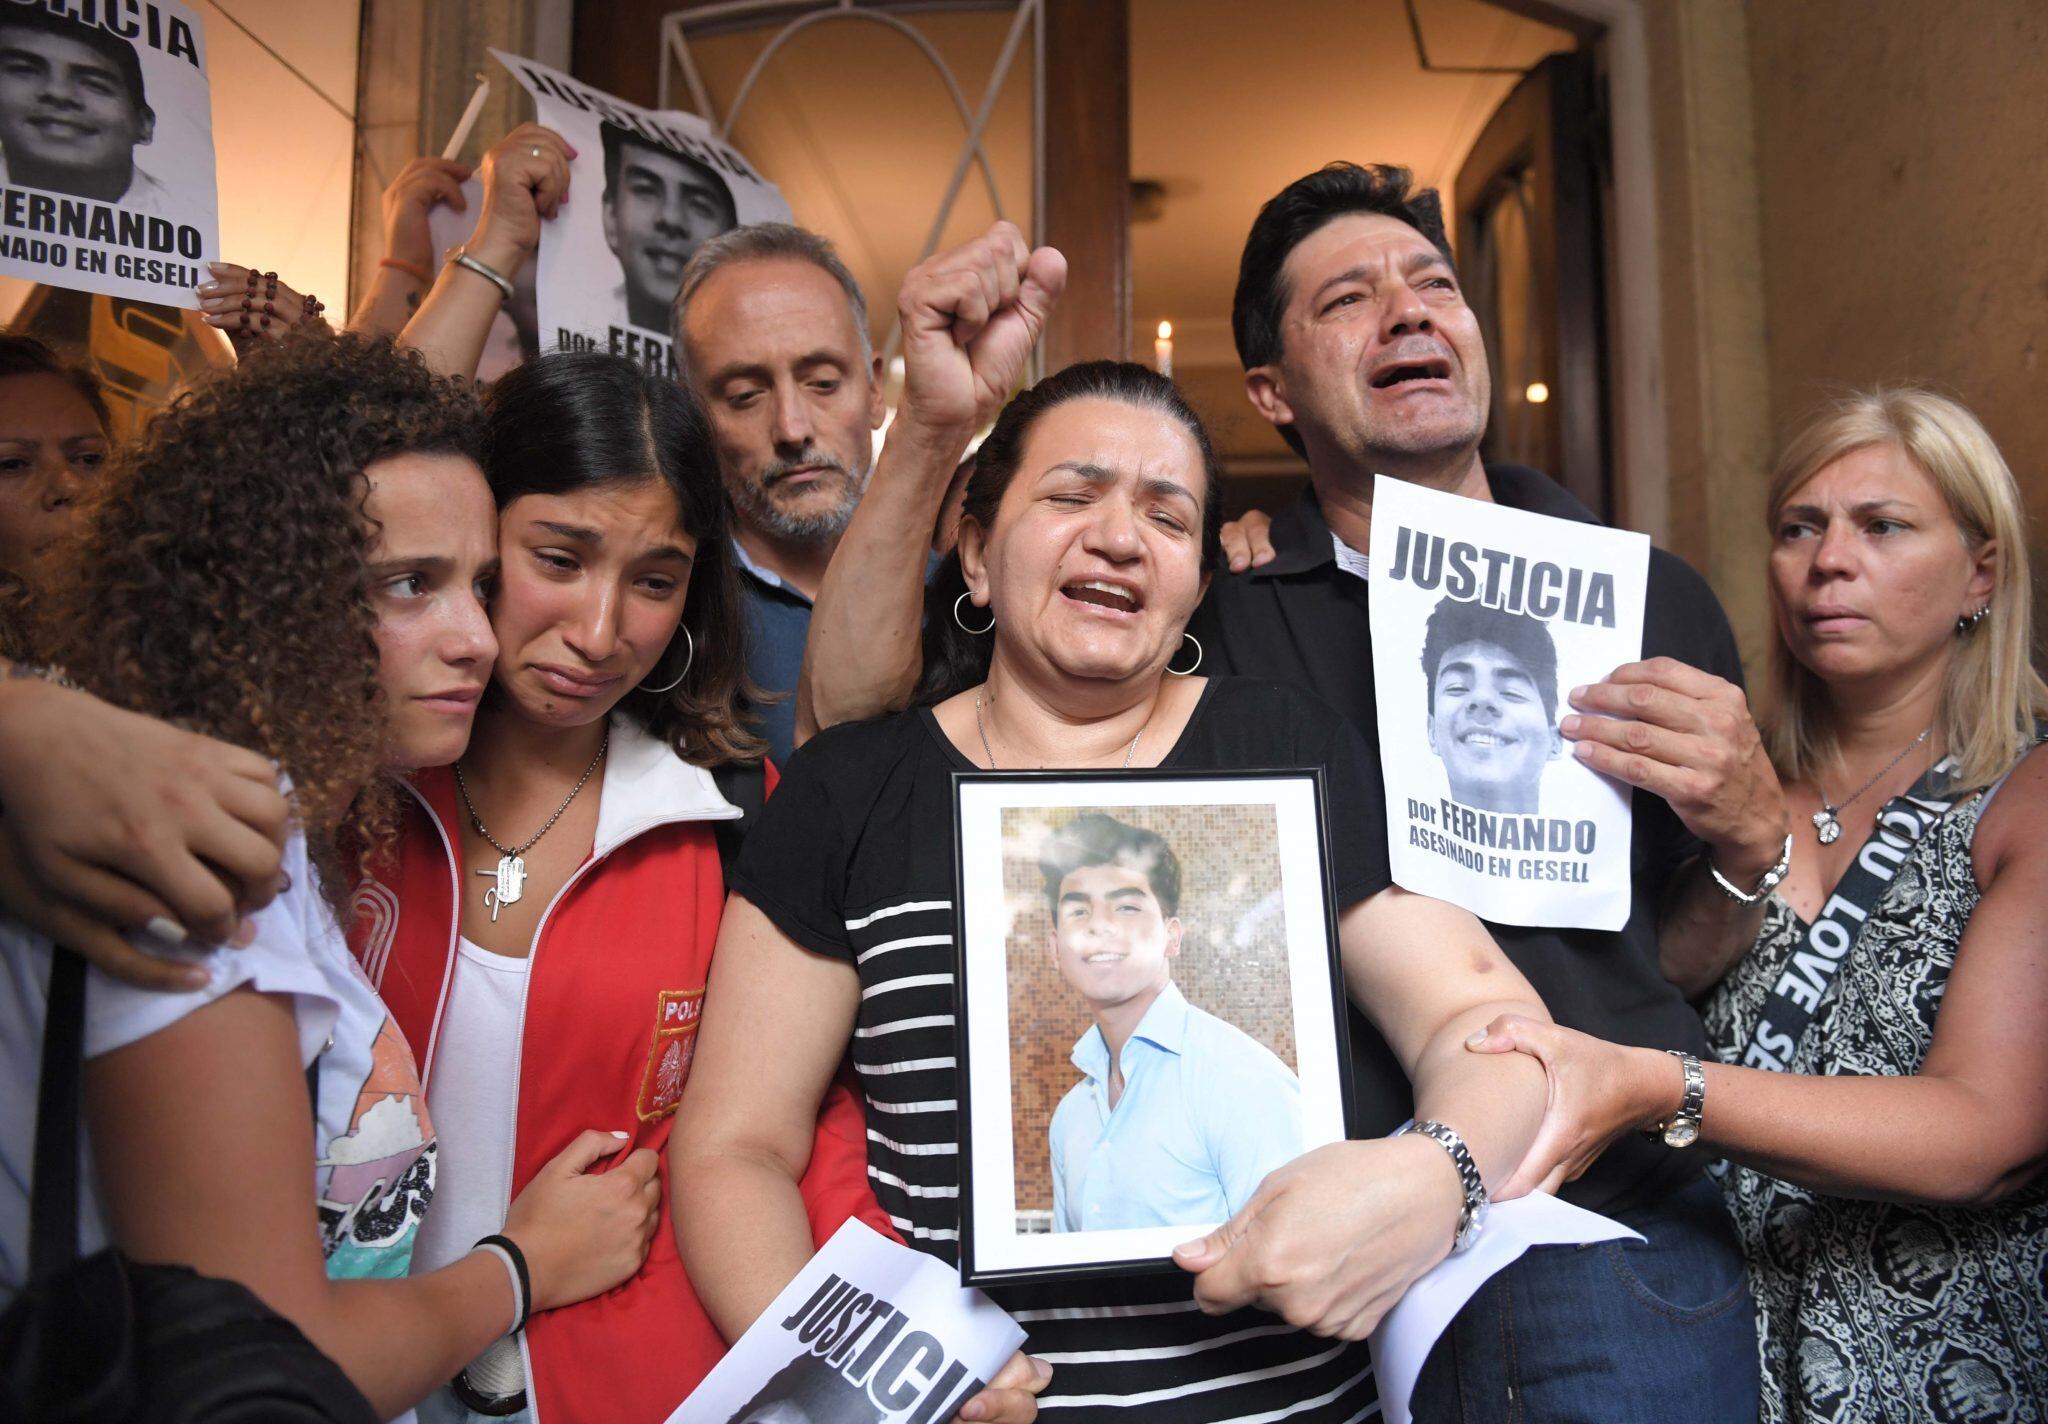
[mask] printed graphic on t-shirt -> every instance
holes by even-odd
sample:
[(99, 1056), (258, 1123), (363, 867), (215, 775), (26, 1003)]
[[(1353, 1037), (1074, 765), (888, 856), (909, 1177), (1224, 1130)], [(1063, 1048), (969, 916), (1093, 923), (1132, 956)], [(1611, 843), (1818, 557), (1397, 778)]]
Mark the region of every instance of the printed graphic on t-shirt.
[(704, 989), (658, 992), (655, 1030), (643, 1076), (636, 1111), (641, 1122), (656, 1122), (676, 1109), (694, 1057), (695, 1039), (700, 1019)]
[(399, 918), (399, 902), (395, 891), (370, 876), (366, 876), (351, 896), (349, 922), (352, 945), (373, 989), (379, 989), (394, 946)]
[[(411, 1050), (394, 1020), (385, 1016), (376, 1036), (367, 1073), (356, 1092), (347, 1131), (326, 1141), (317, 1164), (325, 1176), (318, 1206), (329, 1277), (337, 1279), (398, 1278), (407, 1275), (415, 1238), (433, 1192), (435, 1176), (435, 1141)], [(323, 1078), (330, 1069), (323, 1059)]]

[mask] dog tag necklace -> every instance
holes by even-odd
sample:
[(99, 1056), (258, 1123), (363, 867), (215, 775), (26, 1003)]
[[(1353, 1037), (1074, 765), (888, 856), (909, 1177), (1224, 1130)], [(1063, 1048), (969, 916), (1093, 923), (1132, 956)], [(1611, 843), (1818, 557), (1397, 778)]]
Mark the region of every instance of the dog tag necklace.
[(1843, 831), (1837, 815), (1894, 768), (1912, 751), (1926, 741), (1932, 730), (1931, 724), (1884, 767), (1838, 805), (1829, 802), (1824, 789), (1816, 778), (1816, 788), (1821, 793), (1822, 809), (1810, 817), (1821, 845), (1830, 845), (1840, 838)]
[(501, 908), (516, 903), (522, 896), (526, 870), (523, 855), (547, 833), (573, 801), (599, 765), (608, 747), (608, 728), (598, 752), (563, 802), (533, 835), (517, 847), (507, 847), (496, 840), (484, 825), (467, 792), (459, 762), (453, 768), (460, 798), (476, 832), (501, 854), (495, 868), (480, 869), (473, 873), (493, 877), (495, 882), (483, 891), (483, 903), (491, 912), (494, 924)]

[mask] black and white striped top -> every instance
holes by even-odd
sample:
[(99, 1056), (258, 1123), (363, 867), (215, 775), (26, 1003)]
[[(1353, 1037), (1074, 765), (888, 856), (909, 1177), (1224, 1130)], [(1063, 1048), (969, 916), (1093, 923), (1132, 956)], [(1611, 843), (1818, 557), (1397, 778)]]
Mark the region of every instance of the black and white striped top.
[[(975, 768), (953, 748), (927, 710), (823, 732), (798, 752), (748, 839), (731, 884), (795, 941), (811, 951), (853, 961), (860, 975), (861, 999), (852, 1051), (866, 1099), (870, 1178), (878, 1200), (906, 1241), (951, 1263), (957, 1259), (959, 1207), (951, 774)], [(999, 1288), (990, 1292), (1029, 1332), (1026, 1349), (1055, 1365), (1055, 1376), (1039, 1407), (1051, 1424), (1253, 1421), (1347, 1424), (1379, 1414), (1366, 1347), (1315, 1338), (1256, 1308), (1213, 1319), (1195, 1308), (1189, 1277), (1175, 1274)], [(1276, 685), (1216, 678), (1162, 767), (1195, 770), (1325, 765), (1337, 905), (1350, 905), (1389, 884), (1379, 772), (1349, 724), (1311, 698)]]

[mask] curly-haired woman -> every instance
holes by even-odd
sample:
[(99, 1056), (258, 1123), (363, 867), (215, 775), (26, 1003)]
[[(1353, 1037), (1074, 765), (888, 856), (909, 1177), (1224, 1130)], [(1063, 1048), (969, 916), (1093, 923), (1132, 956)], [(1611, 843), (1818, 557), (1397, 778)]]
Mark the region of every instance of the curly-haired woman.
[[(480, 470), (482, 419), (466, 394), (383, 342), (291, 342), (181, 399), (111, 471), (62, 564), (44, 643), (83, 684), (115, 704), (203, 731), (271, 758), (290, 780), (299, 828), (284, 856), (291, 886), (257, 916), (250, 946), (205, 955), (206, 988), (159, 994), (91, 976), (85, 1014), (85, 1107), (98, 1184), (84, 1189), (86, 1250), (109, 1238), (132, 1256), (243, 1282), (338, 1362), (383, 1418), (401, 1413), (521, 1316), (608, 1289), (638, 1267), (658, 1213), (651, 1154), (637, 1153), (603, 1176), (582, 1170), (623, 1147), (603, 1131), (584, 1132), (544, 1170), (504, 1225), (531, 1268), (531, 1298), (522, 1299), (511, 1252), (473, 1251), (431, 1276), (404, 1277), (434, 1181), (435, 1142), (406, 1040), (351, 961), (334, 912), (353, 860), (391, 837), (397, 801), (387, 773), (446, 761), (462, 752), (495, 646), (478, 594), (496, 561), (492, 508)], [(23, 1281), (37, 1057), (54, 957), (50, 941), (0, 919), (0, 1076), (0, 1291)]]
[[(413, 778), (395, 857), (374, 863), (356, 898), (355, 950), (407, 1036), (424, 1046), (427, 1105), (446, 1136), (436, 1213), (424, 1227), (417, 1266), (432, 1269), (499, 1227), (511, 1199), (587, 1121), (630, 1130), (634, 1148), (663, 1148), (693, 1058), (695, 1029), (726, 895), (719, 833), (773, 785), (758, 742), (739, 722), (744, 643), (726, 508), (704, 420), (684, 391), (617, 356), (549, 356), (511, 371), (490, 390), (487, 473), (498, 508), (502, 564), (491, 607), (500, 658), (462, 760)], [(724, 1351), (666, 1232), (626, 1287), (552, 1315), (483, 1354), (420, 1410), (431, 1419), (505, 1418), (525, 1408), (548, 1420), (664, 1421)], [(827, 1105), (805, 1191), (819, 1240), (857, 1210), (887, 1231), (866, 1184), (864, 1135), (850, 1094)]]
[[(1573, 1172), (1627, 1128), (1665, 1124), (1666, 1139), (1694, 1136), (1733, 1163), (1724, 1184), (1760, 1309), (1764, 1420), (1843, 1424), (1892, 1419), (2042, 1421), (2048, 1417), (2048, 1042), (2038, 1027), (2048, 1014), (2048, 757), (2035, 750), (2048, 692), (2030, 660), (2032, 598), (2021, 500), (2011, 472), (1982, 424), (1953, 400), (1912, 388), (1850, 395), (1819, 413), (1790, 442), (1769, 488), (1775, 698), (1766, 738), (1794, 823), (1743, 855), (1790, 857), (1763, 885), (1721, 882), (1754, 906), (1745, 933), (1711, 953), (1665, 963), (1675, 981), (1703, 992), (1708, 1036), (1720, 1060), (1701, 1067), (1547, 1025), (1504, 1020), (1476, 1048), (1534, 1054), (1550, 1073), (1551, 1109), (1518, 1179)], [(1643, 710), (1645, 760), (1663, 761), (1682, 724), (1729, 688), (1692, 673)], [(1586, 717), (1596, 767), (1624, 746), (1622, 725)]]
[[(74, 690), (7, 677), (0, 662), (0, 807), (0, 906), (130, 983), (162, 988), (183, 982), (190, 967), (133, 949), (121, 932), (155, 922), (176, 937), (210, 945), (230, 939), (241, 916), (268, 902), (279, 864), (274, 830), (286, 814), (268, 763), (242, 750), (122, 711)], [(43, 555), (61, 544), (112, 456), (112, 421), (100, 378), (32, 336), (0, 333), (0, 659), (36, 659), (31, 635), (38, 590), (48, 576)], [(308, 303), (280, 284), (281, 310), (300, 315)], [(294, 329), (281, 322), (259, 339), (267, 347)], [(245, 270), (214, 263), (217, 275), (255, 277)]]

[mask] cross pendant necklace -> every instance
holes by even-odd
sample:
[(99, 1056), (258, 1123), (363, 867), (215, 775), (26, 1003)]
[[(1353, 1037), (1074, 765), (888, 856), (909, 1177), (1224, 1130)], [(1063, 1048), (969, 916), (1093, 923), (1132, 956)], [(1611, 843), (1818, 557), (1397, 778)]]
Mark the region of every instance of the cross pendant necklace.
[(1829, 802), (1824, 789), (1816, 779), (1815, 785), (1821, 796), (1822, 809), (1810, 817), (1821, 845), (1831, 845), (1842, 836), (1842, 827), (1837, 815), (1892, 770), (1910, 753), (1927, 740), (1932, 730), (1931, 724), (1879, 771), (1838, 805)]
[(496, 840), (484, 825), (468, 794), (459, 761), (453, 767), (460, 798), (476, 832), (501, 854), (496, 866), (475, 870), (475, 874), (493, 877), (493, 883), (483, 890), (482, 899), (495, 924), (501, 908), (515, 903), (522, 898), (524, 881), (527, 873), (523, 855), (546, 834), (573, 801), (594, 772), (608, 749), (608, 727), (596, 755), (565, 799), (533, 835), (517, 847), (507, 847)]

